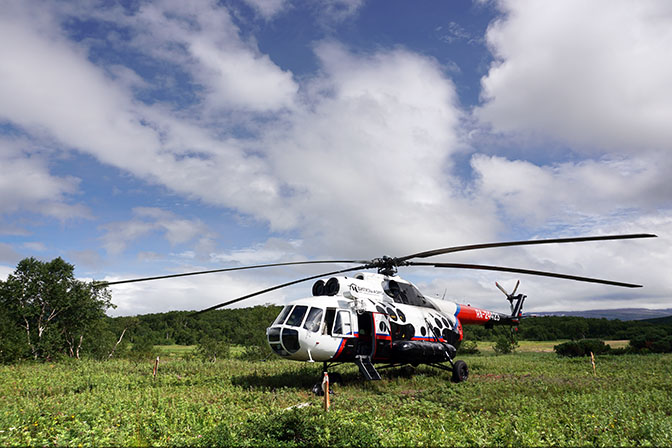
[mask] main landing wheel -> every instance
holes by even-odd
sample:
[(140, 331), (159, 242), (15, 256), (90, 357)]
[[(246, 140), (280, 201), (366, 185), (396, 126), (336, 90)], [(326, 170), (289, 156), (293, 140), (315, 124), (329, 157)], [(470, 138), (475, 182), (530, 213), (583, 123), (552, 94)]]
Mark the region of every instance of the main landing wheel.
[(462, 361), (463, 360), (458, 360), (453, 363), (452, 374), (452, 381), (457, 383), (465, 381), (468, 379), (469, 373), (468, 368), (466, 362)]

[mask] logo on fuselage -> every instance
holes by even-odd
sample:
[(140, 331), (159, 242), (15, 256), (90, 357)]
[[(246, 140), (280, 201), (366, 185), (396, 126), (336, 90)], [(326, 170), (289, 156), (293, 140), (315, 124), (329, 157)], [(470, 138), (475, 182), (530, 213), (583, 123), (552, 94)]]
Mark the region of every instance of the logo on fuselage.
[(356, 293), (360, 293), (372, 295), (380, 295), (384, 292), (381, 290), (375, 290), (362, 286), (352, 283), (348, 286), (350, 290)]

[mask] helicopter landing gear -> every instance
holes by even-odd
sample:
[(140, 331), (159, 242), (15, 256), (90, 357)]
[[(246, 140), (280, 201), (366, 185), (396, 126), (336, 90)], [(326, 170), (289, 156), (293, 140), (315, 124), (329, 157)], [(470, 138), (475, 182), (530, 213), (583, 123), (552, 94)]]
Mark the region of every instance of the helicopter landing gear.
[[(342, 384), (343, 382), (341, 374), (337, 372), (333, 372), (329, 374), (329, 393), (333, 394), (334, 392), (331, 386), (333, 384)], [(324, 392), (322, 386), (322, 381), (321, 381), (314, 384), (311, 390), (315, 395), (319, 396), (323, 396)], [(326, 362), (323, 365), (323, 377), (324, 373), (328, 373), (327, 368), (328, 366)]]
[(430, 365), (429, 366), (452, 372), (451, 380), (456, 383), (462, 382), (467, 380), (469, 375), (469, 371), (466, 362), (460, 360), (452, 362), (449, 358), (448, 362), (450, 363), (451, 367), (449, 367), (439, 363), (430, 363), (426, 365)]
[(469, 373), (467, 363), (461, 360), (453, 362), (452, 373), (452, 381), (457, 383), (465, 381), (468, 379)]

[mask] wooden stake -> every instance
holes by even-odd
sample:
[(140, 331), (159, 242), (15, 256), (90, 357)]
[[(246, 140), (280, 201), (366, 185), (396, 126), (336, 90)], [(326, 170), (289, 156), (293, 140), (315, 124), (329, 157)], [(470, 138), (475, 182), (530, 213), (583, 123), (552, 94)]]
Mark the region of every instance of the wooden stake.
[(329, 380), (328, 373), (324, 371), (324, 375), (322, 385), (322, 389), (324, 393), (324, 410), (328, 412), (330, 405), (330, 399), (329, 394), (330, 396), (329, 384)]
[(159, 356), (157, 356), (154, 367), (153, 372), (153, 378), (156, 378), (156, 375), (158, 370), (159, 360)]
[(595, 358), (593, 352), (591, 351), (590, 353), (591, 357), (591, 361), (594, 374), (595, 377), (596, 375), (596, 367)]

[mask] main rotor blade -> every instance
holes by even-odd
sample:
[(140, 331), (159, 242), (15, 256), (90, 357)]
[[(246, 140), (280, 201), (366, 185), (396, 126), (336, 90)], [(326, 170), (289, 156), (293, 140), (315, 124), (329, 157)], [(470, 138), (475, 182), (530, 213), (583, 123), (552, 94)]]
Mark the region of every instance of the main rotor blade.
[(585, 282), (596, 283), (622, 287), (635, 288), (643, 287), (640, 285), (613, 281), (594, 278), (578, 276), (542, 271), (507, 267), (473, 264), (451, 263), (412, 262), (407, 263), (411, 266), (430, 266), (444, 268), (454, 268), (463, 269), (486, 270), (507, 272), (559, 278)]
[(243, 300), (250, 298), (275, 290), (317, 278), (363, 269), (368, 269), (372, 267), (369, 265), (363, 265), (355, 267), (339, 270), (312, 276), (277, 285), (231, 300), (210, 307), (192, 314), (189, 316), (194, 316), (200, 314), (219, 308), (236, 303)]
[(120, 284), (146, 281), (189, 276), (213, 273), (244, 270), (280, 266), (315, 264), (326, 264), (330, 263), (334, 264), (343, 263), (368, 263), (367, 261), (357, 260), (318, 260), (316, 261), (311, 261), (289, 262), (266, 264), (227, 268), (192, 272), (166, 275), (140, 278), (106, 282), (105, 281), (95, 282), (93, 286), (103, 287)]
[(625, 239), (648, 238), (658, 237), (653, 234), (624, 234), (622, 235), (613, 235), (584, 237), (562, 238), (533, 240), (513, 241), (506, 242), (490, 243), (450, 247), (446, 248), (426, 251), (398, 258), (396, 259), (401, 262), (409, 260), (413, 258), (425, 258), (448, 253), (488, 248), (531, 245), (558, 243), (567, 243), (593, 241), (616, 240)]

